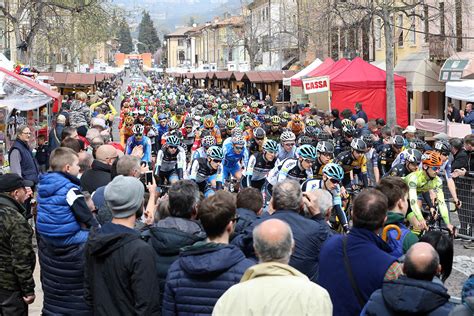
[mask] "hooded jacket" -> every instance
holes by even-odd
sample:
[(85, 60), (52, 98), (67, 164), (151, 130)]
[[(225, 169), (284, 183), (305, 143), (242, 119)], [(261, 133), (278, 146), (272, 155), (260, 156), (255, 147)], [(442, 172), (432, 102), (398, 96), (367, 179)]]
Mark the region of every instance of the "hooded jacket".
[(365, 307), (365, 314), (363, 310), (361, 315), (375, 315), (380, 316), (403, 315), (422, 315), (435, 316), (448, 315), (453, 306), (449, 301), (450, 297), (445, 287), (441, 284), (430, 281), (412, 279), (402, 275), (399, 279), (389, 282), (384, 282), (383, 287), (373, 293)]
[(179, 259), (172, 264), (169, 270), (165, 288), (162, 313), (164, 315), (211, 315), (214, 305), (222, 294), (233, 285), (239, 282), (246, 269), (253, 265), (255, 262), (245, 258), (244, 254), (235, 246), (202, 241), (184, 249)]
[(85, 271), (85, 297), (87, 304), (92, 307), (94, 315), (158, 315), (160, 310), (159, 305), (159, 287), (153, 249), (145, 241), (141, 240), (139, 233), (127, 227), (107, 222), (101, 229), (92, 230), (85, 249), (86, 258)]
[(332, 305), (331, 300), (327, 291), (318, 285), (310, 281), (308, 277), (289, 265), (275, 262), (269, 262), (251, 266), (245, 273), (242, 278), (240, 283), (230, 288), (218, 301), (212, 315), (219, 316), (262, 315), (310, 315), (327, 316), (332, 315)]

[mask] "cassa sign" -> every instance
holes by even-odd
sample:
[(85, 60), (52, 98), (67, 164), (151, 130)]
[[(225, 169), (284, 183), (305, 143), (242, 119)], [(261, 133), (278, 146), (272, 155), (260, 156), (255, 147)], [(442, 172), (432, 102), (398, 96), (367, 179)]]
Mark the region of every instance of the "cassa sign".
[(304, 91), (307, 94), (330, 91), (329, 90), (329, 77), (325, 76), (326, 77), (317, 77), (313, 78), (303, 79), (303, 83)]

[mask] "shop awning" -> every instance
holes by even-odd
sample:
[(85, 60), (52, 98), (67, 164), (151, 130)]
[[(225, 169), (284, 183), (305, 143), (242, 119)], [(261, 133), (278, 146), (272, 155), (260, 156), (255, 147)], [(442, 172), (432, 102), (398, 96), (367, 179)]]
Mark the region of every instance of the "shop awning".
[(214, 73), (213, 79), (224, 80), (229, 80), (232, 74), (232, 72), (230, 71), (219, 71)]
[(239, 82), (243, 80), (242, 79), (245, 73), (243, 72), (234, 71), (232, 74), (231, 79), (234, 79)]
[(439, 81), (456, 81), (464, 79), (474, 79), (474, 52), (459, 52), (449, 57), (445, 62), (441, 69), (439, 76)]
[(206, 72), (200, 72), (198, 73), (194, 73), (194, 74), (193, 78), (196, 79), (204, 79), (208, 78), (208, 73)]
[(468, 101), (474, 102), (474, 80), (462, 80), (460, 81), (452, 81), (446, 83), (446, 97), (447, 97), (459, 100)]
[(429, 57), (427, 53), (413, 53), (406, 58), (398, 61), (398, 62), (394, 70), (396, 74), (406, 77), (407, 83), (407, 91), (420, 92), (443, 92), (445, 89), (445, 83), (438, 81), (440, 68), (436, 63), (429, 61)]

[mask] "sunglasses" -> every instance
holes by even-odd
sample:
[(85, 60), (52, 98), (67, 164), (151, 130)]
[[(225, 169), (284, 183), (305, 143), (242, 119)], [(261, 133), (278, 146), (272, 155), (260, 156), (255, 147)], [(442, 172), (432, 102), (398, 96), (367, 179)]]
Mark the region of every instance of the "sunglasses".
[(432, 166), (431, 169), (436, 172), (440, 170), (440, 167)]
[(263, 138), (255, 138), (256, 141), (262, 141), (265, 139)]
[(366, 154), (364, 153), (366, 152), (357, 150), (355, 151), (359, 154)]
[(212, 159), (212, 163), (213, 162), (217, 164), (223, 163), (222, 162), (222, 160), (216, 159)]
[(314, 160), (308, 159), (304, 159), (303, 161), (309, 164), (314, 164)]
[(177, 146), (168, 146), (169, 149), (177, 149)]
[(336, 179), (329, 178), (329, 181), (334, 184), (340, 184), (340, 181)]
[(322, 152), (321, 151), (321, 155), (327, 157), (333, 157), (333, 154), (332, 153)]
[(244, 147), (242, 146), (234, 146), (234, 149), (240, 151), (244, 149)]

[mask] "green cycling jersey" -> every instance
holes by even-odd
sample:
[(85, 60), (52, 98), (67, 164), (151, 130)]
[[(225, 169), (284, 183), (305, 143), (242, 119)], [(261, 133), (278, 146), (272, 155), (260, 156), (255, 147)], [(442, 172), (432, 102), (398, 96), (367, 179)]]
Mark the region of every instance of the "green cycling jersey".
[(404, 180), (407, 184), (409, 188), (409, 192), (408, 196), (410, 205), (413, 213), (419, 221), (424, 219), (421, 211), (419, 206), (417, 202), (419, 194), (427, 192), (432, 190), (436, 193), (436, 197), (440, 213), (442, 218), (446, 224), (450, 224), (449, 218), (449, 214), (445, 200), (443, 191), (442, 186), (442, 181), (437, 175), (434, 179), (430, 179), (424, 170), (418, 170), (407, 175)]

